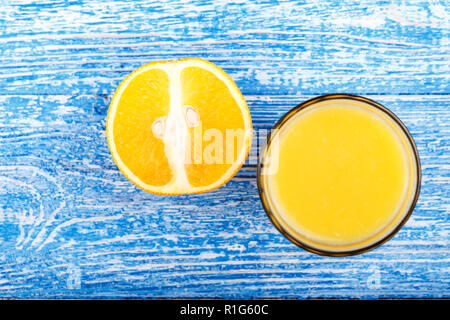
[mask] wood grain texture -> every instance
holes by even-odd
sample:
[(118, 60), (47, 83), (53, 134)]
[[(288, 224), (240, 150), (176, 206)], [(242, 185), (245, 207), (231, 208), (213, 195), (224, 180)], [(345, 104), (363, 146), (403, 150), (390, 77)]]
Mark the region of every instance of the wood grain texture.
[[(197, 297), (252, 298), (260, 297), (429, 298), (450, 297), (450, 261), (449, 236), (450, 187), (449, 8), (447, 1), (304, 1), (266, 1), (229, 3), (225, 1), (96, 1), (1, 1), (0, 20), (0, 248), (0, 298), (52, 298)], [(410, 220), (392, 240), (376, 250), (356, 257), (330, 258), (310, 254), (292, 244), (276, 231), (265, 215), (257, 195), (255, 161), (258, 143), (256, 139), (249, 159), (233, 180), (220, 189), (205, 194), (173, 197), (155, 196), (139, 190), (119, 172), (110, 155), (105, 138), (105, 119), (109, 101), (116, 87), (129, 72), (147, 62), (189, 56), (204, 57), (219, 65), (235, 80), (248, 102), (255, 128), (268, 130), (280, 116), (299, 103), (318, 94), (341, 92), (361, 94), (380, 102), (396, 113), (408, 127), (416, 142), (422, 160), (423, 182), (419, 202)]]

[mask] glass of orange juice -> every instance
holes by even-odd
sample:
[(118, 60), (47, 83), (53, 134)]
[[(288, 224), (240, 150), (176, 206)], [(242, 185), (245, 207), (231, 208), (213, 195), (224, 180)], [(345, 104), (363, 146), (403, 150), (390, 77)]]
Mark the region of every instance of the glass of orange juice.
[(362, 253), (377, 247), (392, 237), (406, 222), (413, 210), (419, 195), (421, 176), (419, 155), (414, 142), (405, 125), (389, 110), (375, 101), (359, 96), (344, 94), (331, 94), (317, 97), (307, 101), (290, 110), (276, 123), (268, 137), (267, 143), (260, 155), (258, 165), (258, 189), (265, 211), (278, 230), (294, 243), (311, 252), (333, 256), (344, 256)]

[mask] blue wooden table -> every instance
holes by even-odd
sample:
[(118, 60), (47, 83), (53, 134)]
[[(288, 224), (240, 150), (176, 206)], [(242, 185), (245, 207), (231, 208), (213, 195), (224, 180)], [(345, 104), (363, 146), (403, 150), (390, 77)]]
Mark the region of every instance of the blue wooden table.
[[(263, 297), (338, 298), (429, 298), (450, 297), (450, 251), (449, 246), (450, 214), (450, 41), (450, 7), (447, 0), (421, 1), (237, 1), (100, 1), (41, 1), (11, 0), (0, 3), (0, 298), (126, 298), (189, 297), (251, 298)], [(255, 178), (255, 149), (247, 163), (229, 183), (214, 192), (187, 196), (155, 196), (138, 189), (119, 172), (110, 155), (105, 136), (105, 119), (110, 99), (121, 80), (134, 69), (150, 61), (180, 58), (191, 56), (206, 58), (223, 68), (237, 84), (248, 102), (255, 129), (268, 129), (290, 108), (307, 99), (320, 94), (342, 92), (364, 95), (387, 106), (404, 121), (416, 141), (422, 161), (423, 179), (420, 199), (410, 220), (392, 240), (375, 250), (359, 256), (342, 258), (323, 257), (306, 252), (285, 239), (270, 223), (259, 201)]]

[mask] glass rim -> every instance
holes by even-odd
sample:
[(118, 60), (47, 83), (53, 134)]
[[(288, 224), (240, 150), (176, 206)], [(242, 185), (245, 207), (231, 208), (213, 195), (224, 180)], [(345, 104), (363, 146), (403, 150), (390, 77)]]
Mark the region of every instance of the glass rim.
[[(361, 254), (377, 248), (392, 238), (403, 226), (408, 220), (414, 210), (419, 197), (422, 177), (421, 174), (421, 166), (420, 159), (417, 147), (411, 135), (406, 126), (391, 110), (377, 102), (368, 98), (359, 95), (340, 93), (329, 94), (321, 95), (307, 100), (290, 109), (276, 122), (267, 135), (264, 148), (260, 150), (258, 157), (257, 172), (257, 185), (259, 196), (266, 214), (271, 222), (281, 234), (282, 234), (289, 240), (301, 248), (313, 253), (326, 256), (349, 256)], [(340, 251), (334, 251), (317, 248), (307, 244), (301, 241), (285, 229), (275, 216), (268, 204), (267, 198), (265, 194), (262, 171), (263, 163), (263, 158), (273, 138), (273, 132), (280, 128), (294, 115), (301, 110), (306, 108), (319, 102), (330, 100), (337, 100), (342, 99), (353, 100), (366, 103), (376, 108), (384, 113), (397, 124), (405, 136), (412, 149), (412, 154), (416, 167), (416, 184), (411, 203), (407, 208), (406, 213), (390, 232), (374, 242), (360, 248)]]

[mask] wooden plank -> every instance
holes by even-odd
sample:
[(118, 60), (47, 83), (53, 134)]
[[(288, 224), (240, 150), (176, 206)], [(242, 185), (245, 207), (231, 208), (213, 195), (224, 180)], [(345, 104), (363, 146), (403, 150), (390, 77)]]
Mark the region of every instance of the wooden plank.
[(106, 4), (101, 0), (82, 4), (62, 2), (35, 4), (26, 1), (8, 4), (0, 14), (2, 30), (0, 37), (0, 94), (110, 94), (127, 74), (139, 66), (151, 61), (195, 56), (209, 59), (223, 68), (234, 79), (245, 94), (315, 94), (337, 92), (368, 94), (440, 94), (449, 92), (449, 25), (447, 8), (442, 1), (418, 1), (411, 5), (386, 2), (373, 3), (365, 1), (337, 1), (302, 3), (283, 1), (277, 6), (265, 1), (231, 4), (226, 1), (198, 1), (146, 2), (142, 1), (119, 1)]
[[(449, 294), (449, 180), (448, 154), (450, 121), (448, 96), (369, 96), (395, 111), (406, 124), (416, 140), (422, 160), (424, 178), (419, 203), (409, 222), (395, 238), (375, 251), (360, 256), (339, 259), (316, 256), (297, 248), (276, 231), (263, 212), (256, 189), (254, 164), (247, 164), (227, 186), (206, 194), (171, 197), (154, 196), (136, 188), (116, 168), (109, 154), (104, 133), (109, 96), (87, 95), (2, 95), (0, 99), (0, 248), (4, 254), (0, 258), (0, 297), (227, 297), (369, 297), (443, 297)], [(267, 129), (288, 109), (311, 96), (252, 96), (246, 96), (256, 128)]]

